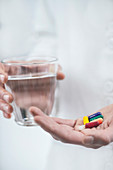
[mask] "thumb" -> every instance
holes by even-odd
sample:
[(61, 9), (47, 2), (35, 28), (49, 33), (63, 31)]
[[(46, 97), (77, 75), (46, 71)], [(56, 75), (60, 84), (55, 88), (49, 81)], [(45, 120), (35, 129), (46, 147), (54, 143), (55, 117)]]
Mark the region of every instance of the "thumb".
[(29, 110), (33, 116), (47, 116), (38, 108), (33, 106), (29, 108)]
[(88, 145), (92, 145), (94, 142), (94, 137), (92, 136), (85, 136), (83, 140), (83, 143), (86, 147)]
[(110, 139), (109, 130), (107, 129), (108, 130), (104, 129), (106, 130), (86, 130), (88, 131), (84, 130), (85, 131), (85, 135), (91, 137), (93, 137), (93, 144), (96, 146), (100, 146), (98, 147), (106, 145), (110, 143)]
[(58, 71), (57, 76), (58, 81), (59, 80), (63, 80), (65, 77), (65, 75), (61, 72)]
[(59, 64), (58, 66), (57, 79), (58, 80), (62, 80), (66, 77), (65, 76), (62, 72), (62, 68)]

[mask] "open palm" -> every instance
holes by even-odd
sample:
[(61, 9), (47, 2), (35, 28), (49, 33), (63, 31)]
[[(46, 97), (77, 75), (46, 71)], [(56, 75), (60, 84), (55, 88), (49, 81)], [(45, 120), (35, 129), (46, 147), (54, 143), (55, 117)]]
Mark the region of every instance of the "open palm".
[(94, 148), (98, 148), (104, 145), (106, 145), (113, 141), (113, 105), (110, 105), (100, 110), (103, 114), (104, 116), (104, 123), (96, 128), (89, 129), (85, 129), (81, 131), (78, 130), (78, 126), (82, 125), (83, 124), (82, 119), (73, 120), (56, 118), (50, 117), (46, 115), (39, 109), (35, 107), (31, 107), (30, 110), (30, 111), (34, 117), (35, 122), (39, 125), (46, 131), (51, 134), (53, 138), (62, 142), (67, 143), (81, 145), (87, 147)]
[(83, 124), (82, 119), (73, 120), (50, 117), (46, 115), (39, 109), (35, 107), (31, 107), (30, 110), (30, 111), (34, 117), (35, 122), (39, 125), (46, 131), (51, 134), (53, 138), (62, 142), (67, 143), (81, 145), (87, 147), (94, 148), (98, 148), (104, 145), (106, 145), (113, 141), (113, 105), (110, 105), (100, 110), (103, 114), (104, 116), (104, 120), (103, 124), (102, 124), (96, 128), (89, 129), (85, 129), (81, 131), (78, 130), (78, 126), (79, 126)]

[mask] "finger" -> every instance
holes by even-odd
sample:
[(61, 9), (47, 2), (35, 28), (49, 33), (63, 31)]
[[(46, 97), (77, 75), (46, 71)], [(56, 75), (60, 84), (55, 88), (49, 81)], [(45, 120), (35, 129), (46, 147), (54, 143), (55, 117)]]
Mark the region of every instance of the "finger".
[(4, 89), (5, 88), (0, 87), (0, 98), (4, 100), (9, 103), (12, 103), (13, 99), (13, 97), (9, 92)]
[(84, 134), (81, 133), (74, 130), (72, 130), (72, 128), (68, 126), (64, 126), (60, 125), (55, 122), (54, 121), (52, 118), (47, 116), (48, 117), (43, 116), (45, 117), (41, 116), (35, 116), (34, 119), (37, 124), (38, 122), (38, 126), (39, 124), (45, 131), (49, 133), (55, 138), (58, 140), (59, 140), (65, 143), (69, 143), (74, 144), (83, 145), (83, 140)]
[[(74, 127), (74, 126), (76, 122), (76, 120), (66, 119), (64, 119), (52, 117), (51, 119), (53, 119), (56, 123), (60, 124), (64, 124), (69, 126)], [(30, 107), (29, 111), (31, 112), (33, 116), (46, 116), (39, 108), (35, 107), (31, 106), (33, 107)]]
[(65, 75), (61, 72), (58, 71), (57, 76), (58, 81), (59, 80), (63, 80), (65, 77)]
[(85, 133), (83, 134), (90, 136), (92, 136), (94, 139), (92, 144), (98, 147), (99, 147), (109, 144), (111, 140), (111, 138), (113, 135), (112, 136), (110, 130), (107, 129), (103, 130), (98, 130), (86, 129), (82, 131)]
[(105, 120), (102, 124), (97, 127), (97, 130), (104, 129), (108, 128), (110, 123), (110, 121), (109, 120)]
[[(79, 145), (84, 145), (84, 134), (81, 133), (74, 130), (68, 126), (67, 127), (63, 125), (64, 126), (62, 126), (64, 120), (57, 118), (52, 118), (43, 114), (43, 112), (39, 109), (35, 107), (32, 107), (29, 109), (32, 114), (33, 114), (35, 122), (42, 127), (45, 131), (49, 133), (56, 139), (66, 143), (78, 144)], [(93, 137), (91, 137), (87, 136), (86, 139), (87, 141)], [(70, 121), (67, 121), (65, 122), (70, 124)], [(61, 124), (61, 125), (57, 123), (58, 122), (62, 123)]]
[(98, 130), (103, 129), (105, 129), (105, 126), (107, 129), (107, 122), (105, 122), (103, 123), (97, 127)]
[(4, 112), (5, 113), (9, 114), (13, 112), (13, 110), (12, 106), (5, 102), (4, 100), (0, 99), (0, 110)]
[(8, 113), (3, 112), (4, 117), (8, 119), (12, 118), (11, 117), (11, 114), (6, 114)]
[(94, 139), (95, 138), (91, 136), (87, 136), (85, 134), (83, 139), (82, 143), (83, 141), (83, 146), (90, 148), (95, 148), (94, 143), (93, 145)]
[(36, 123), (42, 127), (43, 129), (53, 135), (54, 133), (52, 132), (55, 132), (55, 129), (59, 130), (57, 129), (61, 130), (59, 129), (60, 125), (59, 125), (55, 122), (54, 121), (51, 117), (47, 116), (39, 115), (35, 115), (34, 119)]
[(77, 119), (76, 123), (74, 128), (76, 129), (74, 130), (79, 130), (79, 126), (83, 125), (83, 120), (79, 118), (80, 119)]
[(78, 120), (77, 118), (76, 126), (83, 125), (83, 120), (79, 118)]
[(77, 120), (65, 119), (58, 118), (54, 117), (52, 117), (53, 120), (59, 124), (62, 124), (67, 125), (73, 127), (75, 126)]
[(33, 116), (47, 116), (38, 108), (33, 106), (29, 108), (29, 110)]
[(3, 64), (1, 62), (0, 64), (0, 82), (2, 83), (6, 83), (8, 79), (8, 75), (5, 73), (5, 69)]
[(2, 83), (6, 83), (8, 79), (8, 75), (2, 70), (0, 68), (0, 82)]
[(104, 121), (102, 125), (103, 125), (103, 129), (107, 129), (108, 128), (110, 123), (109, 120), (105, 120), (107, 121)]

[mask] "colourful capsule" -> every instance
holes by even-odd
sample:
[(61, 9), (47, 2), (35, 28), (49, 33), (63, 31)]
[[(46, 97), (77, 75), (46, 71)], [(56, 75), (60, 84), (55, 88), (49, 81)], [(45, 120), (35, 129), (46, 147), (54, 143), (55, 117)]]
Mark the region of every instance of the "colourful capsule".
[(97, 118), (99, 119), (96, 119), (90, 122), (93, 122), (98, 121), (100, 125), (101, 123), (102, 125), (103, 119), (101, 118)]
[(85, 123), (85, 128), (91, 128), (99, 126), (99, 122), (97, 121), (93, 122), (90, 122), (86, 124)]
[(83, 120), (84, 125), (87, 123), (89, 123), (89, 120), (87, 116), (85, 116), (84, 115)]
[(88, 115), (89, 120), (93, 118), (94, 117), (99, 116), (97, 115), (102, 115), (101, 112), (98, 112), (93, 114), (89, 116)]
[(92, 118), (89, 120), (90, 122), (96, 119), (101, 118), (103, 119), (103, 115), (99, 115), (97, 116), (96, 116)]
[[(86, 128), (90, 128), (99, 126), (101, 123), (102, 125), (103, 119), (101, 118), (94, 120), (93, 121), (88, 123), (84, 125), (79, 126), (78, 129), (80, 131)], [(96, 122), (96, 123), (95, 124), (95, 122)]]

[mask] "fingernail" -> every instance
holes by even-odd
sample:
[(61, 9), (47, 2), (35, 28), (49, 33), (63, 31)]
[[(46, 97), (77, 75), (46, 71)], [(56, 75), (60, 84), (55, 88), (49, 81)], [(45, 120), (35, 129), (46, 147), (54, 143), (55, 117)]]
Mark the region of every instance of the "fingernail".
[(4, 95), (3, 98), (6, 102), (9, 102), (10, 97), (8, 95)]
[(86, 145), (89, 144), (93, 144), (94, 142), (94, 137), (90, 136), (87, 136), (84, 141), (84, 142)]
[(0, 75), (0, 78), (3, 83), (5, 79), (5, 76), (4, 75)]

